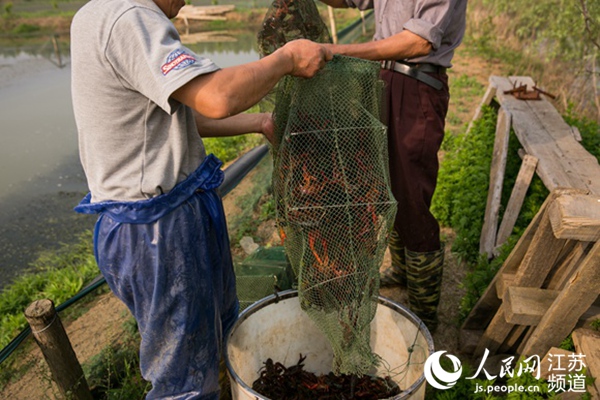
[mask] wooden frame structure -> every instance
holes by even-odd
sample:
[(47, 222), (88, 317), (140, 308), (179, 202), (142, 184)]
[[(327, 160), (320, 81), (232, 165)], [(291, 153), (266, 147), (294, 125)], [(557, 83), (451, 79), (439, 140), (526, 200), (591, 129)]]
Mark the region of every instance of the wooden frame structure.
[[(473, 120), (480, 118), (482, 107), (497, 101), (499, 109), (486, 210), (479, 251), (491, 258), (510, 235), (534, 173), (538, 175), (551, 193), (463, 324), (461, 331), (461, 347), (465, 353), (480, 357), (487, 348), (492, 353), (512, 353), (542, 356), (568, 336), (574, 329), (600, 317), (600, 308), (596, 304), (600, 294), (600, 166), (597, 159), (581, 146), (579, 133), (567, 124), (549, 101), (542, 96), (535, 100), (522, 100), (510, 94), (518, 87), (527, 86), (527, 90), (534, 90), (535, 84), (530, 77), (493, 77)], [(512, 128), (524, 150), (520, 151), (522, 164), (502, 219), (498, 220), (508, 147), (508, 139)], [(596, 374), (600, 374), (599, 361), (595, 360)]]
[[(521, 100), (508, 93), (516, 87), (526, 85), (531, 91), (536, 85), (530, 77), (506, 77), (491, 76), (490, 84), (472, 120), (478, 119), (481, 115), (481, 108), (495, 100), (499, 103), (499, 109), (486, 210), (480, 243), (480, 253), (490, 256), (497, 255), (497, 250), (510, 236), (534, 172), (535, 171), (550, 191), (559, 187), (581, 189), (590, 193), (600, 195), (600, 166), (596, 158), (592, 155), (579, 143), (580, 137), (577, 130), (566, 123), (550, 102), (542, 96), (539, 100)], [(508, 138), (512, 128), (524, 150), (522, 153), (523, 161), (502, 221), (498, 228), (498, 217), (501, 200), (501, 194), (508, 150)]]

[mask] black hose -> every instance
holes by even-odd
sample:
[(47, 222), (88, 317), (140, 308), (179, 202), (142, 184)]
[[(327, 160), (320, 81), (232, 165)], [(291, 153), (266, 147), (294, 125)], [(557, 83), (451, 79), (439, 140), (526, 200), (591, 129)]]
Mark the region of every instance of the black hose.
[[(239, 183), (264, 157), (268, 152), (268, 145), (262, 145), (254, 148), (240, 157), (224, 171), (224, 179), (219, 189), (220, 194), (223, 197), (236, 187)], [(101, 286), (106, 283), (103, 276), (99, 274), (92, 282), (71, 298), (56, 307), (56, 312), (62, 311), (78, 301)], [(6, 360), (31, 333), (31, 328), (28, 326), (5, 347), (0, 352), (0, 364)]]

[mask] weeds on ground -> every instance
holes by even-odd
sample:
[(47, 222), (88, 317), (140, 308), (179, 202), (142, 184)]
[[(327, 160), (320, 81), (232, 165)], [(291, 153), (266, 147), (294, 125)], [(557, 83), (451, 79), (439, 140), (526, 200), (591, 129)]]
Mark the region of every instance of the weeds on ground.
[(132, 317), (124, 323), (123, 329), (124, 335), (118, 343), (111, 344), (105, 348), (89, 362), (82, 366), (91, 391), (95, 400), (130, 400), (143, 399), (151, 388), (151, 384), (142, 378), (140, 370), (138, 351), (140, 343), (140, 338), (135, 319)]

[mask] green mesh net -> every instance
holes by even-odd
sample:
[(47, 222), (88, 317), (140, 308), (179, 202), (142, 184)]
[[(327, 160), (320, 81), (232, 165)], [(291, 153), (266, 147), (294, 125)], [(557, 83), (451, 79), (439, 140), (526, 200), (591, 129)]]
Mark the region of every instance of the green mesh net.
[[(326, 26), (323, 21), (315, 4), (314, 0), (274, 0), (267, 11), (261, 29), (258, 34), (258, 51), (261, 58), (270, 54), (288, 42), (298, 39), (308, 39), (320, 43), (331, 43), (332, 39)], [(263, 98), (259, 105), (262, 112), (272, 112), (275, 106), (275, 99), (279, 84), (270, 93)]]
[(302, 0), (274, 0), (268, 10), (263, 21), (262, 28), (258, 35), (259, 54), (263, 57), (270, 54), (286, 43), (293, 40), (302, 38), (321, 43), (331, 43), (331, 37), (323, 21), (313, 0), (308, 1)]
[(277, 220), (288, 257), (297, 277), (299, 296), (302, 308), (325, 334), (332, 346), (334, 355), (333, 373), (365, 375), (380, 361), (370, 348), (370, 324), (375, 314), (379, 287), (379, 272), (397, 207), (389, 187), (386, 127), (379, 121), (382, 83), (379, 79), (379, 63), (336, 55), (315, 77), (308, 79), (285, 77), (278, 86), (274, 113), (278, 142), (274, 147), (273, 192), (276, 204)]

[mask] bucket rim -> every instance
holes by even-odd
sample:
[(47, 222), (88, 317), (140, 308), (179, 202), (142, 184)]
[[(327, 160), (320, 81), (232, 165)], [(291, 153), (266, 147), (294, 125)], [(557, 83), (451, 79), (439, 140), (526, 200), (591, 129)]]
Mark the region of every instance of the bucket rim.
[[(234, 370), (229, 360), (228, 344), (231, 337), (234, 333), (239, 325), (247, 319), (254, 313), (270, 305), (280, 301), (298, 297), (298, 291), (294, 289), (290, 289), (273, 294), (257, 301), (245, 309), (239, 314), (238, 318), (227, 334), (224, 349), (224, 357), (227, 371), (237, 384), (241, 386), (247, 391), (258, 399), (262, 397), (263, 399), (270, 400), (266, 396), (255, 391), (245, 382), (244, 382)], [(433, 338), (426, 326), (414, 313), (404, 306), (386, 297), (379, 295), (377, 299), (378, 303), (392, 309), (411, 320), (418, 328), (425, 338), (430, 355), (435, 352)], [(412, 385), (396, 396), (381, 400), (401, 400), (409, 397), (425, 383), (425, 375), (423, 373)]]

